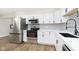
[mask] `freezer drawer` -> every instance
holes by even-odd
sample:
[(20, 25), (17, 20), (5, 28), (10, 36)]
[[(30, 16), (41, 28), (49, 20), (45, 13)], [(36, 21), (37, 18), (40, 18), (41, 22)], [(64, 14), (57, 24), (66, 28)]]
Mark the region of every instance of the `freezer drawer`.
[(22, 43), (23, 40), (21, 39), (23, 38), (22, 35), (23, 34), (17, 33), (10, 33), (10, 37), (9, 41), (12, 43)]

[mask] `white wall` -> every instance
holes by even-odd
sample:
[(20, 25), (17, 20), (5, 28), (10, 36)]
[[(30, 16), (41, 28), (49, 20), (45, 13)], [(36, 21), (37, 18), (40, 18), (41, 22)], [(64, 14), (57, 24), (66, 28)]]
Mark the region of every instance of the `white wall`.
[(0, 37), (1, 37), (9, 35), (10, 29), (9, 27), (10, 23), (10, 19), (6, 18), (8, 19), (4, 19), (0, 18)]

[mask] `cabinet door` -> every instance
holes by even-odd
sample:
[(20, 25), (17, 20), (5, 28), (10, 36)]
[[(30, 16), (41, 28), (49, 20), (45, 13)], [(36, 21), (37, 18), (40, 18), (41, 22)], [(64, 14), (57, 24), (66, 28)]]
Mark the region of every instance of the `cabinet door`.
[(44, 33), (44, 38), (43, 39), (45, 43), (48, 43), (49, 41), (49, 33), (50, 32), (46, 31)]
[(26, 17), (26, 24), (29, 24), (29, 19), (30, 18)]
[(55, 23), (61, 23), (66, 22), (66, 20), (63, 16), (65, 13), (65, 8), (63, 8), (59, 10), (54, 13), (54, 19)]
[(50, 21), (49, 16), (45, 15), (44, 18), (44, 24), (49, 24), (49, 19)]
[(32, 19), (34, 16), (28, 16), (28, 20)]
[(66, 8), (62, 8), (61, 11), (61, 15), (63, 16), (67, 11), (67, 9)]
[(60, 9), (60, 23), (65, 23), (66, 21), (66, 17), (63, 17), (63, 16), (65, 13), (65, 8), (61, 8), (63, 9)]
[(53, 22), (53, 15), (50, 15), (49, 18), (49, 23), (52, 24)]
[(55, 34), (51, 31), (47, 31), (44, 33), (44, 35), (45, 33), (44, 38), (45, 43), (50, 44), (55, 44), (54, 35)]
[(43, 16), (39, 16), (39, 22), (38, 20), (39, 24), (44, 24), (44, 20)]
[(40, 43), (45, 44), (55, 44), (54, 35), (54, 33), (49, 31), (38, 31), (38, 43), (42, 44)]
[(39, 19), (39, 15), (34, 15), (35, 20), (36, 19)]
[(38, 43), (42, 41), (42, 32), (40, 31), (38, 31), (38, 36), (37, 34), (38, 42)]
[(58, 40), (58, 49), (56, 50), (61, 51), (62, 51), (63, 43), (64, 42), (60, 37)]
[(55, 46), (57, 51), (60, 51), (61, 50), (60, 43), (60, 39), (57, 35), (56, 38), (56, 45)]
[(45, 44), (46, 40), (45, 36), (46, 38), (45, 33), (44, 31), (39, 31), (38, 34), (38, 43), (41, 44)]
[(58, 11), (54, 13), (54, 23), (59, 23), (59, 12)]
[(43, 30), (41, 33), (40, 41), (39, 42), (43, 44), (47, 43), (46, 42), (47, 37), (45, 36), (47, 35)]
[(62, 18), (61, 20), (61, 14), (60, 16), (61, 12), (59, 10), (57, 13), (57, 18), (56, 23), (61, 23)]
[(56, 14), (54, 12), (53, 17), (53, 23), (55, 23), (56, 18)]
[(53, 16), (51, 15), (45, 15), (44, 18), (44, 24), (49, 24), (53, 23)]
[(55, 32), (50, 31), (49, 34), (49, 43), (51, 44), (55, 44), (54, 33)]
[(57, 34), (56, 36), (56, 50), (58, 51), (62, 51), (63, 42), (63, 38), (62, 40)]
[(42, 31), (37, 32), (39, 33), (38, 36), (38, 43), (43, 44), (47, 44), (48, 42), (48, 32)]

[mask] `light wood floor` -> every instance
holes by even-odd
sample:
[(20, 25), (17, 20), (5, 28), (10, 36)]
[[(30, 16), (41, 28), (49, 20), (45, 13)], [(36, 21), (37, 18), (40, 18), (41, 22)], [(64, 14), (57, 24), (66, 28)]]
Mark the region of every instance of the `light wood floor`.
[[(4, 38), (0, 38), (0, 51), (55, 51), (56, 50), (54, 45), (42, 45), (35, 42), (37, 41), (35, 41), (31, 40), (33, 41), (29, 40), (27, 43), (17, 44), (13, 43), (9, 43), (9, 39), (8, 41), (9, 37), (2, 37)], [(33, 42), (35, 43), (32, 43)]]

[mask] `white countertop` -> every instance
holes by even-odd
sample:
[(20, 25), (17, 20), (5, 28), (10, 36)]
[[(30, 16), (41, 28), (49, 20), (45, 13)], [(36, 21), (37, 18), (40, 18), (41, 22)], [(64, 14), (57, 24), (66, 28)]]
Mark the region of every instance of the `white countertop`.
[(69, 38), (68, 39), (64, 39), (65, 44), (73, 51), (79, 51), (79, 37), (78, 39), (74, 38), (70, 38), (72, 39)]
[(49, 31), (60, 32), (67, 32), (69, 31), (63, 30), (55, 30), (49, 29), (51, 30), (47, 29), (41, 29), (37, 31)]
[[(61, 33), (60, 31), (59, 33), (57, 32), (57, 33), (63, 40), (65, 44), (68, 46), (68, 48), (70, 48), (71, 49), (71, 51), (79, 51), (79, 38), (67, 38), (67, 37), (64, 37), (61, 34), (58, 34)], [(67, 33), (67, 32), (62, 32), (62, 33)], [(70, 33), (68, 32), (68, 33)], [(71, 34), (71, 33), (70, 34)]]

